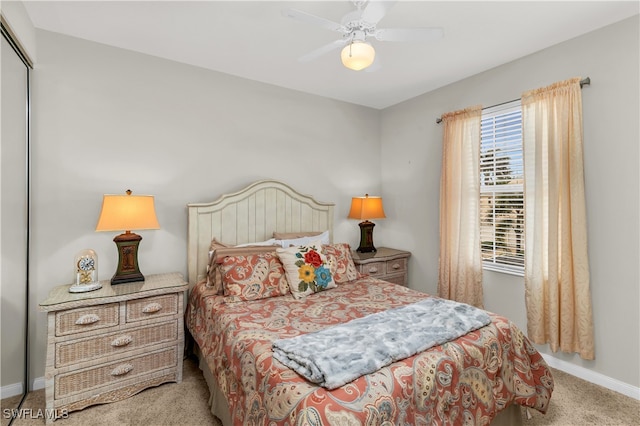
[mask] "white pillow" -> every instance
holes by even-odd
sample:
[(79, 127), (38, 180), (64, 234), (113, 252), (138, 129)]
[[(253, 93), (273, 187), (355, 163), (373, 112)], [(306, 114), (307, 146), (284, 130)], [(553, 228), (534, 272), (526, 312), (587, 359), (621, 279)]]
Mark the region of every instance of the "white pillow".
[(273, 238), (270, 239), (265, 241), (257, 242), (246, 243), (234, 246), (237, 247), (260, 246), (262, 246), (280, 245), (279, 241)]
[(322, 246), (319, 240), (306, 245), (289, 247), (287, 248), (277, 248), (276, 252), (284, 267), (291, 292), (296, 299), (301, 299), (310, 294), (337, 287), (337, 286), (331, 274), (331, 269), (326, 257), (322, 252)]
[(322, 244), (326, 245), (330, 244), (329, 235), (329, 230), (322, 232), (322, 234), (314, 236), (295, 238), (296, 239), (275, 240), (275, 244), (280, 245), (284, 248), (287, 248), (293, 246), (298, 246), (307, 245), (314, 242), (318, 241)]

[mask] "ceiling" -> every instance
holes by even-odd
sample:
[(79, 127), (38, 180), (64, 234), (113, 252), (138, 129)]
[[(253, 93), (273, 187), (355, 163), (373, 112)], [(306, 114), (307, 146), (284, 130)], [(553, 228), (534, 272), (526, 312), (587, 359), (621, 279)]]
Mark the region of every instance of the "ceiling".
[(337, 22), (355, 7), (351, 1), (38, 1), (26, 0), (24, 4), (34, 27), (156, 56), (266, 83), (374, 108), (381, 109), (618, 21), (639, 13), (640, 1), (496, 1), (398, 1), (378, 23), (377, 28), (441, 27), (445, 34), (441, 40), (426, 42), (373, 42), (381, 68), (374, 72), (353, 71), (341, 66), (339, 48), (309, 62), (299, 62), (298, 57), (342, 37), (340, 33), (285, 17), (281, 10), (290, 7)]

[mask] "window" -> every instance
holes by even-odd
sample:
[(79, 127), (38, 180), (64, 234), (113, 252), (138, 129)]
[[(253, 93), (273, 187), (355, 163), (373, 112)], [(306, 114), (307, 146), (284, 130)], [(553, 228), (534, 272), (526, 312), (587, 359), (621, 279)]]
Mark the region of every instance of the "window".
[(524, 180), (522, 134), (522, 115), (521, 104), (519, 100), (488, 109), (483, 111), (481, 125), (481, 148), (480, 168), (481, 188), (480, 199), (482, 259), (484, 269), (523, 275), (524, 271), (524, 207), (523, 186)]

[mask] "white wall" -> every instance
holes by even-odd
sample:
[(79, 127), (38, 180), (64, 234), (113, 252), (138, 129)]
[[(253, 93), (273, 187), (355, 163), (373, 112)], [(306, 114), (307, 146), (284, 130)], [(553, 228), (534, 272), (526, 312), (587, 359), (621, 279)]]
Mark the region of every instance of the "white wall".
[[(52, 287), (72, 282), (72, 261), (79, 250), (92, 247), (99, 255), (99, 279), (110, 279), (118, 263), (113, 233), (94, 233), (104, 193), (122, 193), (129, 188), (135, 193), (155, 195), (157, 214), (162, 230), (138, 232), (142, 237), (139, 256), (142, 274), (178, 271), (186, 275), (187, 203), (210, 201), (227, 192), (239, 190), (253, 181), (266, 178), (279, 179), (320, 201), (335, 201), (335, 239), (357, 245), (360, 236), (356, 221), (346, 219), (352, 195), (380, 192), (379, 111), (297, 92), (45, 31), (36, 32), (39, 56), (33, 76), (33, 170), (32, 289), (33, 307), (46, 298)], [(31, 324), (31, 375), (38, 378), (44, 374), (46, 331), (46, 315), (33, 309)]]
[[(551, 353), (547, 346), (538, 346), (543, 353), (551, 354), (562, 362), (606, 376), (637, 388), (640, 384), (639, 245), (639, 118), (639, 34), (638, 15), (626, 20), (404, 102), (383, 111), (381, 128), (382, 194), (392, 208), (378, 236), (383, 236), (385, 244), (413, 251), (410, 263), (410, 287), (431, 293), (437, 293), (438, 262), (438, 215), (442, 130), (434, 121), (443, 113), (478, 104), (488, 106), (518, 98), (525, 91), (577, 76), (590, 77), (592, 84), (583, 88), (584, 150), (590, 269), (595, 329), (595, 361), (585, 361), (574, 355)], [(485, 308), (511, 318), (521, 329), (526, 330), (523, 277), (484, 272)]]

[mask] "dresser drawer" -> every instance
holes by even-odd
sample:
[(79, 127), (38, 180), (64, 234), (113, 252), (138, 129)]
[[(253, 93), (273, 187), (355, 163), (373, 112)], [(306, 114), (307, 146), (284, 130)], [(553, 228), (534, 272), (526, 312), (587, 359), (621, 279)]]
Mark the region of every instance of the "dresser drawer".
[(127, 323), (145, 320), (148, 319), (170, 315), (174, 315), (178, 313), (178, 294), (170, 294), (168, 295), (158, 296), (127, 301), (126, 306), (126, 319)]
[(112, 303), (99, 306), (83, 308), (73, 309), (56, 313), (55, 322), (55, 332), (56, 336), (62, 336), (116, 326), (119, 324), (119, 303)]
[(407, 271), (407, 258), (399, 258), (397, 259), (390, 260), (386, 262), (386, 274), (390, 274), (401, 273)]
[(385, 262), (373, 262), (369, 263), (360, 265), (360, 272), (372, 276), (380, 276), (385, 274)]
[(164, 342), (175, 341), (178, 336), (178, 319), (158, 325), (156, 324), (135, 329), (126, 330), (90, 338), (59, 343), (56, 344), (56, 355), (55, 364), (57, 368), (94, 359), (104, 359), (114, 354), (122, 353), (142, 347)]
[(400, 275), (389, 275), (384, 278), (385, 281), (404, 286), (406, 285), (406, 277), (405, 273)]
[(177, 366), (178, 354), (178, 348), (175, 346), (160, 351), (128, 359), (110, 363), (87, 369), (65, 374), (61, 374), (55, 377), (55, 382), (54, 399), (60, 399), (84, 392), (89, 390), (116, 383), (134, 377), (140, 376), (151, 372), (173, 367)]

